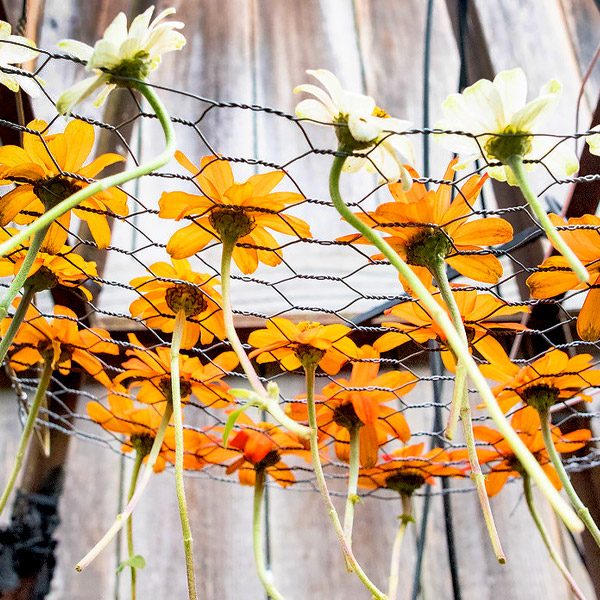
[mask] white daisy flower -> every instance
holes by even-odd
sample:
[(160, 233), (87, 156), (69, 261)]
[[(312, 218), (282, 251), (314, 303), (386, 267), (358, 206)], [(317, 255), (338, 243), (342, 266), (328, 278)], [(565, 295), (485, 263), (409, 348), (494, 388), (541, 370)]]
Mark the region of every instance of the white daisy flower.
[(600, 125), (596, 126), (589, 130), (598, 132), (585, 138), (589, 146), (589, 152), (595, 155), (600, 155)]
[(371, 172), (377, 171), (388, 182), (402, 181), (404, 189), (409, 189), (412, 184), (412, 178), (402, 163), (414, 163), (414, 156), (412, 146), (406, 136), (400, 135), (411, 127), (410, 122), (389, 117), (385, 111), (376, 106), (374, 99), (368, 96), (343, 90), (336, 76), (326, 70), (307, 70), (308, 75), (313, 75), (325, 87), (326, 92), (314, 85), (304, 84), (295, 88), (293, 93), (306, 92), (317, 98), (302, 100), (296, 107), (296, 115), (323, 124), (336, 124), (335, 130), (341, 150), (365, 156), (349, 156), (344, 163), (344, 172), (355, 172), (364, 167)]
[[(502, 162), (502, 166), (487, 167), (489, 174), (496, 179), (516, 186), (512, 170), (506, 166), (506, 159), (512, 155), (520, 155), (526, 160), (542, 161), (554, 175), (571, 175), (578, 170), (578, 161), (574, 152), (553, 138), (534, 135), (553, 111), (559, 99), (562, 87), (558, 81), (552, 80), (545, 85), (536, 99), (526, 103), (527, 82), (523, 70), (518, 68), (500, 73), (491, 81), (483, 79), (464, 90), (462, 94), (452, 94), (447, 97), (442, 106), (445, 118), (436, 124), (437, 129), (463, 131), (477, 137), (455, 134), (437, 134), (433, 137), (444, 147), (461, 156), (456, 169), (464, 168), (481, 157), (487, 162)], [(536, 163), (525, 163), (525, 169), (534, 170)]]
[(93, 76), (77, 83), (62, 94), (57, 103), (57, 110), (62, 114), (70, 113), (72, 108), (100, 88), (102, 89), (94, 101), (95, 106), (102, 105), (111, 91), (118, 86), (127, 87), (127, 82), (118, 78), (125, 77), (144, 80), (160, 63), (162, 53), (181, 49), (186, 43), (185, 37), (176, 30), (184, 27), (183, 22), (173, 21), (159, 23), (167, 16), (176, 12), (174, 8), (165, 9), (150, 23), (154, 7), (150, 7), (142, 14), (135, 17), (128, 31), (126, 15), (120, 12), (104, 33), (103, 38), (92, 47), (79, 41), (67, 39), (58, 44), (59, 48), (87, 62), (86, 70), (94, 72)]
[(11, 35), (11, 28), (10, 24), (4, 21), (0, 21), (0, 84), (4, 85), (14, 92), (18, 92), (20, 88), (31, 96), (35, 96), (39, 95), (39, 87), (31, 76), (3, 72), (1, 69), (6, 68), (13, 70), (21, 64), (29, 61), (37, 57), (38, 53), (33, 42), (25, 37), (15, 35)]

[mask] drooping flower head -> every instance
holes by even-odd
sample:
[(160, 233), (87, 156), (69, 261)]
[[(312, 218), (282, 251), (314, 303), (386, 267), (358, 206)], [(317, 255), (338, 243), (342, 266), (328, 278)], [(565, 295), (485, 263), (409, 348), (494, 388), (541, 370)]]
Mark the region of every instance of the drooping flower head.
[(243, 273), (250, 274), (256, 270), (259, 262), (275, 267), (282, 262), (280, 245), (267, 229), (298, 237), (312, 237), (309, 227), (303, 220), (283, 212), (287, 205), (297, 204), (304, 199), (301, 194), (290, 192), (272, 192), (285, 175), (282, 170), (252, 176), (244, 183), (235, 183), (230, 163), (215, 156), (202, 157), (200, 168), (196, 167), (180, 151), (174, 156), (193, 176), (203, 195), (196, 195), (178, 191), (162, 193), (159, 203), (159, 217), (178, 220), (189, 216), (193, 222), (175, 233), (167, 243), (167, 251), (174, 259), (187, 258), (202, 249), (212, 240), (237, 239), (237, 244), (232, 255), (234, 261)]
[(154, 263), (149, 270), (154, 275), (138, 277), (132, 280), (131, 284), (141, 296), (130, 305), (131, 315), (145, 320), (147, 326), (160, 328), (164, 333), (172, 333), (175, 325), (175, 316), (180, 310), (184, 310), (186, 316), (181, 347), (185, 349), (191, 348), (200, 340), (200, 344), (210, 344), (214, 338), (223, 339), (225, 335), (221, 306), (222, 300), (221, 295), (213, 287), (221, 283), (216, 277), (192, 271), (188, 260), (172, 260), (172, 266), (164, 262)]
[[(562, 87), (558, 81), (552, 80), (542, 88), (537, 98), (526, 104), (527, 82), (523, 70), (518, 68), (500, 73), (492, 81), (483, 78), (460, 93), (448, 95), (442, 106), (444, 118), (436, 124), (436, 129), (465, 132), (469, 135), (453, 134), (438, 134), (434, 137), (441, 145), (460, 155), (460, 161), (456, 168), (463, 168), (482, 157), (488, 163), (503, 163), (497, 166), (488, 166), (487, 171), (494, 178), (516, 186), (516, 181), (511, 169), (505, 167), (508, 157), (518, 155), (527, 160), (542, 161), (555, 176), (572, 175), (578, 168), (578, 161), (574, 153), (563, 144), (556, 145), (555, 141), (535, 135), (550, 115), (558, 102)], [(535, 163), (525, 163), (525, 168), (530, 170), (535, 167)]]
[[(427, 286), (432, 284), (430, 269), (434, 261), (443, 260), (464, 276), (487, 283), (497, 283), (503, 272), (501, 263), (493, 254), (483, 252), (482, 246), (494, 245), (508, 242), (512, 237), (512, 227), (506, 220), (497, 218), (473, 219), (469, 218), (487, 176), (474, 175), (467, 180), (453, 200), (451, 196), (452, 186), (443, 182), (435, 191), (429, 190), (422, 184), (415, 181), (408, 192), (404, 192), (400, 184), (390, 184), (389, 189), (395, 201), (381, 204), (374, 212), (354, 214), (370, 227), (386, 234), (385, 240), (413, 269)], [(359, 234), (351, 234), (338, 239), (342, 241), (360, 244), (371, 244), (368, 240)], [(444, 176), (445, 181), (452, 181), (457, 158), (449, 164)], [(420, 175), (411, 167), (406, 167), (416, 179)], [(384, 259), (382, 253), (371, 257), (376, 260)]]
[[(23, 132), (23, 147), (8, 145), (0, 147), (0, 184), (14, 183), (16, 187), (0, 198), (0, 227), (12, 221), (18, 224), (27, 224), (36, 219), (36, 213), (40, 215), (89, 184), (69, 176), (70, 173), (86, 178), (93, 178), (106, 167), (124, 159), (117, 154), (107, 153), (84, 165), (94, 145), (94, 129), (91, 124), (76, 120), (69, 122), (63, 133), (47, 134), (48, 124), (41, 120), (34, 120), (26, 126), (39, 134)], [(111, 237), (106, 215), (106, 210), (125, 217), (128, 213), (127, 198), (124, 192), (114, 187), (95, 194), (83, 201), (74, 209), (65, 213), (54, 222), (46, 235), (42, 249), (51, 254), (57, 254), (65, 244), (72, 214), (87, 222), (94, 239), (99, 248), (106, 248), (110, 243)]]
[(21, 63), (25, 63), (37, 57), (38, 52), (35, 48), (35, 44), (30, 40), (24, 37), (16, 35), (11, 35), (11, 28), (10, 24), (4, 21), (0, 21), (0, 84), (4, 85), (12, 91), (17, 92), (21, 89), (30, 95), (35, 97), (39, 95), (39, 87), (35, 82), (36, 78), (14, 72), (5, 72), (4, 69), (12, 71), (16, 71), (15, 67), (18, 67)]
[(57, 103), (57, 111), (62, 114), (70, 113), (73, 107), (102, 87), (94, 102), (95, 107), (102, 105), (109, 93), (117, 86), (130, 87), (131, 82), (123, 78), (145, 80), (151, 71), (158, 66), (164, 53), (181, 49), (186, 43), (185, 37), (176, 30), (184, 27), (183, 22), (173, 21), (160, 22), (167, 16), (176, 12), (174, 8), (165, 9), (151, 22), (154, 5), (134, 19), (128, 30), (126, 14), (120, 12), (104, 33), (103, 38), (95, 43), (94, 47), (75, 40), (67, 39), (58, 44), (59, 48), (87, 62), (86, 70), (94, 72), (94, 75), (79, 82), (63, 93)]
[(347, 158), (343, 169), (347, 172), (355, 172), (364, 167), (371, 172), (377, 171), (385, 181), (393, 182), (401, 179), (404, 189), (410, 188), (411, 176), (404, 166), (405, 162), (414, 163), (414, 158), (412, 146), (403, 133), (410, 129), (411, 123), (390, 117), (385, 111), (377, 106), (374, 99), (368, 96), (343, 90), (337, 77), (327, 70), (307, 70), (308, 74), (313, 76), (325, 87), (326, 92), (314, 85), (304, 84), (296, 87), (293, 93), (306, 92), (317, 98), (302, 100), (296, 107), (296, 115), (301, 118), (313, 120), (321, 124), (334, 124), (339, 147), (343, 151), (357, 154)]
[(257, 363), (264, 363), (278, 361), (282, 368), (287, 371), (292, 371), (302, 366), (315, 368), (318, 364), (327, 374), (337, 374), (343, 364), (354, 358), (358, 358), (358, 347), (347, 337), (351, 330), (349, 327), (340, 324), (322, 325), (317, 322), (304, 321), (296, 324), (284, 318), (276, 317), (266, 322), (266, 329), (256, 330), (250, 333), (248, 343), (257, 349), (248, 354), (250, 358), (257, 357)]

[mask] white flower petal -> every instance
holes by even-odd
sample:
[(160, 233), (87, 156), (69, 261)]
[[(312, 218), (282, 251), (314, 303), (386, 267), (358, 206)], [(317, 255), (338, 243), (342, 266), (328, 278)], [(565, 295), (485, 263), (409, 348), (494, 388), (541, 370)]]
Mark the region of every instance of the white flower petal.
[(348, 119), (348, 127), (351, 134), (354, 139), (360, 142), (369, 142), (373, 141), (380, 136), (381, 132), (380, 128), (370, 119), (366, 119), (351, 112)]
[(320, 88), (311, 84), (304, 84), (296, 87), (293, 91), (294, 95), (296, 93), (303, 92), (311, 94), (324, 104), (326, 108), (330, 111), (332, 115), (336, 115), (339, 111), (339, 110), (333, 102), (330, 96), (324, 91)]
[(335, 115), (329, 112), (325, 106), (316, 100), (312, 99), (307, 99), (300, 102), (296, 107), (295, 112), (298, 117), (309, 119), (323, 123), (332, 123), (334, 119)]
[(464, 103), (464, 108), (470, 116), (471, 121), (476, 120), (481, 127), (481, 133), (497, 132), (502, 130), (506, 124), (500, 96), (498, 92), (490, 81), (484, 79), (477, 82), (463, 91)]
[(106, 99), (110, 93), (116, 88), (116, 84), (113, 83), (105, 85), (101, 91), (95, 99), (93, 105), (96, 107), (103, 105)]
[(585, 139), (589, 147), (589, 152), (595, 155), (600, 155), (600, 125), (592, 128), (590, 131), (594, 131), (599, 133), (587, 136)]
[(514, 114), (511, 124), (517, 131), (528, 132), (534, 132), (552, 112), (556, 106), (559, 98), (560, 91), (556, 94), (550, 94), (541, 96), (530, 102)]
[(11, 26), (8, 22), (0, 20), (0, 40), (5, 38), (8, 37), (11, 33)]
[(23, 91), (33, 98), (36, 98), (40, 96), (41, 92), (40, 88), (36, 81), (43, 85), (45, 83), (38, 78), (34, 78), (21, 75), (14, 76), (20, 87)]
[(65, 52), (74, 56), (84, 61), (89, 62), (93, 54), (94, 48), (86, 44), (76, 40), (68, 39), (58, 42), (58, 48)]
[(59, 98), (57, 102), (57, 111), (61, 114), (70, 114), (73, 107), (79, 102), (90, 96), (94, 91), (104, 84), (108, 77), (106, 74), (99, 74), (85, 79), (77, 83), (63, 93)]
[(318, 79), (321, 84), (325, 87), (335, 105), (340, 106), (342, 97), (344, 93), (337, 77), (327, 70), (323, 69), (317, 70), (307, 70), (306, 72)]
[(123, 40), (127, 39), (128, 35), (127, 26), (127, 16), (121, 11), (104, 32), (103, 39), (118, 46)]
[(493, 84), (499, 95), (503, 106), (504, 116), (507, 122), (510, 122), (514, 113), (518, 110), (525, 104), (527, 96), (527, 81), (524, 73), (521, 68), (516, 68), (511, 70), (500, 72), (494, 79)]
[(371, 97), (361, 94), (351, 92), (343, 91), (339, 105), (341, 112), (350, 115), (355, 114), (367, 118), (371, 118), (376, 105), (375, 100)]

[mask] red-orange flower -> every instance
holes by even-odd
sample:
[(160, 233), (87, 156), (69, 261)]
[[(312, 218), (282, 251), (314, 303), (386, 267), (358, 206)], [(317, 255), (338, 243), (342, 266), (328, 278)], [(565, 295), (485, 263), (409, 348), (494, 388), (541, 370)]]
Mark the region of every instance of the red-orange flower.
[(598, 308), (600, 304), (600, 217), (589, 215), (569, 219), (567, 223), (559, 216), (550, 213), (549, 218), (556, 227), (570, 226), (575, 229), (558, 231), (560, 235), (585, 266), (590, 276), (590, 283), (581, 283), (575, 274), (570, 268), (567, 260), (562, 256), (552, 256), (545, 260), (538, 268), (538, 272), (532, 274), (527, 280), (532, 297), (542, 299), (550, 298), (564, 293), (569, 290), (590, 288), (577, 320), (577, 331), (581, 339), (588, 341), (596, 341), (600, 339), (600, 312)]
[[(0, 227), (12, 221), (23, 225), (37, 218), (28, 212), (41, 214), (89, 184), (68, 175), (73, 174), (88, 179), (93, 178), (106, 167), (125, 158), (115, 154), (104, 154), (83, 166), (94, 146), (94, 129), (92, 125), (75, 119), (68, 123), (63, 133), (47, 134), (48, 125), (45, 121), (35, 120), (26, 125), (29, 129), (39, 131), (39, 135), (27, 132), (23, 133), (23, 148), (12, 145), (0, 146), (0, 183), (15, 183), (16, 187), (0, 198)], [(72, 213), (87, 223), (99, 248), (106, 248), (110, 243), (110, 229), (107, 222), (106, 211), (124, 216), (128, 215), (127, 198), (124, 192), (114, 187), (97, 193), (80, 203), (77, 207), (58, 218), (47, 233), (43, 247), (49, 253), (58, 253), (66, 241)]]
[(284, 176), (284, 172), (276, 171), (252, 176), (245, 183), (236, 183), (229, 162), (216, 156), (203, 157), (199, 169), (183, 153), (177, 152), (175, 156), (179, 163), (191, 173), (202, 195), (196, 195), (178, 191), (162, 193), (159, 203), (159, 217), (176, 219), (189, 218), (194, 222), (173, 234), (167, 245), (167, 252), (174, 258), (186, 258), (198, 252), (214, 239), (222, 240), (224, 233), (237, 238), (237, 244), (233, 252), (233, 260), (244, 274), (251, 274), (256, 270), (259, 261), (270, 266), (276, 266), (281, 262), (280, 245), (266, 229), (298, 237), (311, 237), (309, 226), (299, 218), (284, 213), (286, 206), (303, 201), (303, 196), (297, 193), (272, 191)]
[[(501, 363), (510, 363), (508, 356), (498, 341), (493, 337), (491, 332), (496, 329), (507, 329), (520, 332), (526, 328), (519, 323), (503, 322), (489, 320), (498, 317), (508, 316), (529, 311), (525, 306), (510, 305), (490, 294), (481, 294), (474, 290), (454, 287), (452, 292), (461, 315), (466, 331), (470, 349), (476, 349), (488, 362)], [(382, 335), (374, 344), (375, 349), (382, 353), (409, 341), (413, 341), (421, 344), (435, 338), (441, 345), (441, 355), (447, 369), (453, 373), (455, 369), (454, 358), (447, 345), (445, 334), (424, 308), (417, 302), (410, 301), (396, 306), (385, 312), (398, 318), (401, 322), (385, 322), (381, 325), (392, 330)], [(438, 304), (448, 312), (440, 294), (434, 296)]]
[(319, 365), (327, 374), (337, 374), (344, 363), (358, 356), (358, 350), (355, 344), (347, 337), (351, 330), (349, 327), (340, 324), (322, 325), (317, 322), (310, 322), (306, 321), (296, 324), (284, 318), (276, 317), (266, 322), (266, 329), (255, 330), (249, 334), (248, 343), (257, 348), (250, 353), (250, 358), (257, 357), (257, 363), (264, 363), (278, 361), (284, 370), (291, 371), (308, 364), (314, 366)]
[(215, 276), (197, 273), (192, 270), (188, 260), (172, 260), (172, 266), (164, 262), (154, 263), (149, 270), (154, 275), (138, 277), (132, 280), (131, 284), (141, 296), (130, 305), (130, 311), (133, 317), (139, 317), (146, 321), (146, 326), (159, 328), (166, 333), (172, 333), (174, 329), (175, 317), (179, 310), (184, 310), (186, 317), (181, 345), (185, 349), (192, 348), (199, 340), (202, 345), (211, 343), (214, 338), (223, 339), (225, 335), (222, 310), (222, 296), (213, 288), (221, 283)]

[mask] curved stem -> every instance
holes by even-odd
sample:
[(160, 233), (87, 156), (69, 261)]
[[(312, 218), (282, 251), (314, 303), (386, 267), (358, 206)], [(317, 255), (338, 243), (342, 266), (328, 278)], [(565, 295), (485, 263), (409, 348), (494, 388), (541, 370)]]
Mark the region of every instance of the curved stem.
[(10, 347), (27, 313), (27, 311), (35, 294), (35, 291), (33, 287), (29, 286), (25, 290), (9, 326), (5, 334), (0, 342), (0, 364), (3, 362)]
[(531, 515), (540, 534), (544, 543), (548, 550), (551, 558), (567, 582), (573, 593), (579, 600), (586, 600), (585, 596), (578, 586), (573, 577), (564, 563), (561, 558), (558, 551), (553, 544), (549, 534), (534, 505), (530, 478), (526, 473), (523, 477), (524, 496)]
[[(137, 450), (130, 481), (130, 485), (128, 495), (128, 502), (131, 501), (135, 491), (140, 470), (144, 457), (143, 453)], [(126, 531), (127, 535), (128, 556), (130, 559), (135, 555), (134, 551), (133, 532), (132, 518), (128, 518)], [(131, 565), (131, 600), (136, 600), (136, 568)]]
[(395, 537), (393, 545), (390, 566), (390, 571), (388, 587), (388, 596), (389, 600), (395, 600), (397, 595), (399, 579), (400, 553), (403, 539), (408, 523), (413, 521), (412, 514), (411, 497), (403, 493), (401, 496), (403, 510), (403, 514), (399, 518), (401, 522)]
[(320, 459), (318, 445), (316, 413), (314, 394), (315, 374), (316, 366), (309, 367), (305, 366), (305, 373), (308, 417), (311, 430), (310, 437), (310, 447), (317, 485), (327, 509), (329, 516), (342, 547), (344, 557), (350, 570), (354, 571), (365, 586), (372, 594), (376, 600), (388, 600), (387, 596), (374, 585), (367, 576), (353, 554), (350, 543), (344, 532), (337, 512), (331, 499), (326, 483)]
[(538, 410), (541, 423), (541, 429), (545, 446), (552, 464), (556, 470), (565, 491), (572, 505), (575, 509), (577, 514), (589, 531), (597, 545), (600, 547), (600, 530), (594, 521), (588, 509), (581, 500), (573, 486), (553, 442), (551, 433), (550, 414), (548, 409), (543, 410)]
[(0, 514), (2, 514), (21, 468), (30, 437), (33, 431), (38, 412), (42, 402), (45, 398), (48, 387), (50, 383), (53, 371), (52, 360), (52, 355), (48, 355), (45, 359), (43, 368), (33, 401), (30, 407), (28, 416), (21, 437), (17, 451), (14, 464), (7, 483), (0, 499)]
[(74, 208), (84, 200), (100, 192), (115, 186), (121, 185), (131, 180), (145, 175), (163, 166), (173, 158), (175, 150), (175, 138), (172, 124), (163, 104), (153, 90), (144, 83), (135, 83), (135, 87), (142, 93), (149, 103), (157, 116), (164, 133), (166, 146), (164, 150), (153, 160), (131, 169), (99, 180), (84, 187), (43, 214), (34, 222), (29, 225), (0, 245), (0, 256), (5, 256), (32, 235), (46, 228), (61, 215)]
[(510, 425), (499, 406), (489, 386), (471, 356), (465, 348), (459, 333), (455, 329), (445, 310), (440, 307), (427, 289), (415, 274), (386, 241), (354, 215), (345, 204), (339, 192), (339, 179), (346, 155), (339, 154), (334, 159), (330, 174), (330, 193), (334, 205), (342, 217), (382, 252), (389, 261), (402, 275), (418, 296), (427, 311), (444, 332), (449, 346), (454, 352), (458, 359), (462, 359), (468, 373), (479, 392), (492, 418), (525, 469), (531, 476), (566, 525), (573, 531), (578, 532), (583, 529), (583, 525), (565, 501), (553, 486), (531, 453)]
[(15, 276), (5, 295), (0, 303), (0, 321), (6, 317), (8, 310), (14, 299), (18, 294), (26, 281), (30, 270), (35, 261), (49, 227), (48, 226), (35, 233), (32, 241), (27, 251), (22, 264), (18, 272)]
[(109, 529), (101, 539), (77, 564), (74, 568), (79, 572), (83, 571), (100, 553), (110, 542), (123, 527), (131, 515), (142, 495), (146, 487), (153, 472), (154, 466), (159, 455), (167, 428), (171, 417), (173, 413), (172, 403), (168, 402), (165, 409), (150, 452), (142, 478), (136, 488), (135, 492), (122, 513), (118, 514), (115, 520)]
[(237, 240), (224, 238), (222, 244), (221, 271), (222, 305), (225, 331), (232, 348), (236, 354), (254, 392), (260, 396), (263, 403), (260, 407), (268, 411), (274, 419), (289, 430), (301, 437), (305, 438), (309, 436), (308, 428), (288, 417), (275, 400), (268, 393), (257, 374), (237, 334), (234, 323), (231, 296), (231, 265), (232, 253)]
[(253, 509), (253, 546), (255, 563), (258, 575), (267, 595), (275, 600), (285, 600), (273, 584), (270, 573), (266, 569), (263, 550), (263, 544), (261, 532), (261, 513), (263, 501), (265, 478), (265, 469), (257, 469), (255, 477), (254, 502)]
[[(453, 410), (460, 414), (467, 451), (471, 469), (471, 478), (475, 484), (486, 527), (497, 559), (500, 564), (505, 564), (506, 560), (495, 524), (485, 485), (485, 477), (482, 472), (478, 458), (473, 430), (466, 375), (463, 360), (456, 359), (456, 376), (453, 398)], [(438, 259), (430, 267), (438, 286), (441, 295), (447, 307), (453, 324), (463, 341), (465, 348), (468, 354), (468, 341), (461, 314), (450, 286), (447, 276), (444, 262)], [(463, 375), (459, 378), (459, 366)], [(455, 410), (458, 403), (459, 411)]]
[(525, 170), (523, 166), (523, 158), (519, 155), (512, 155), (506, 161), (507, 165), (511, 169), (520, 188), (527, 202), (546, 234), (548, 238), (556, 249), (568, 262), (570, 267), (576, 275), (579, 281), (584, 283), (589, 281), (590, 276), (587, 270), (583, 264), (566, 242), (560, 235), (552, 223), (537, 197), (530, 188)]
[(355, 426), (349, 429), (350, 441), (349, 468), (349, 474), (347, 496), (344, 518), (344, 533), (348, 540), (350, 547), (352, 543), (352, 535), (354, 515), (354, 507), (359, 498), (357, 493), (360, 462), (360, 427)]
[(183, 461), (184, 457), (183, 423), (181, 401), (180, 369), (179, 368), (180, 358), (179, 354), (183, 332), (186, 321), (186, 316), (184, 310), (179, 310), (176, 316), (170, 351), (171, 367), (171, 390), (175, 432), (175, 477), (177, 498), (183, 537), (186, 567), (189, 600), (196, 600), (197, 596), (193, 555), (193, 539), (188, 516), (183, 473), (184, 469)]

